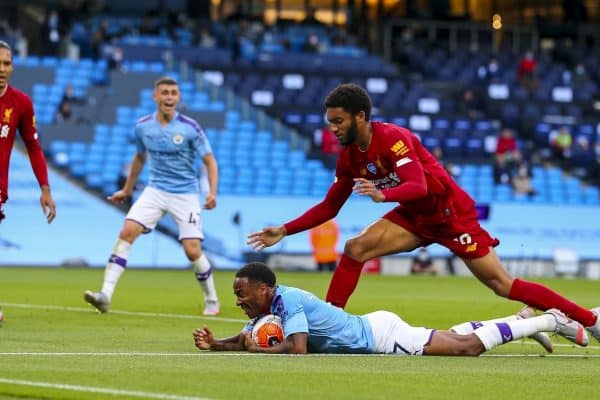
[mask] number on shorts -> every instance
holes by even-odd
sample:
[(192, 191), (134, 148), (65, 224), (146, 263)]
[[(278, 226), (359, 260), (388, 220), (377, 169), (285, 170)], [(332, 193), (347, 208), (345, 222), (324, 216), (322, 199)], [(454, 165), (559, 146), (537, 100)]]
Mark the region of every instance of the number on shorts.
[(195, 213), (191, 212), (189, 217), (189, 221), (188, 221), (190, 224), (197, 225), (200, 213)]

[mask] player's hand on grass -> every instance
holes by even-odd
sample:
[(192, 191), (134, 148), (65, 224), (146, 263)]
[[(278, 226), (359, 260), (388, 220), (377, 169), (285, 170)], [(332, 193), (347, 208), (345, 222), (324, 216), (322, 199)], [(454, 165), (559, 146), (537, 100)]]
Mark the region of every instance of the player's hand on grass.
[(284, 238), (287, 233), (284, 226), (280, 226), (278, 227), (267, 227), (260, 231), (251, 233), (247, 236), (249, 240), (245, 243), (250, 246), (255, 250), (260, 252), (260, 251), (277, 243)]
[(252, 333), (251, 331), (247, 331), (244, 335), (244, 344), (246, 351), (251, 352), (256, 352), (260, 350), (261, 348), (256, 344), (252, 338)]
[(212, 333), (206, 325), (204, 328), (199, 328), (194, 331), (193, 334), (195, 345), (198, 349), (203, 350), (211, 350), (211, 345), (214, 341), (214, 337)]
[(119, 204), (123, 204), (125, 200), (131, 196), (131, 194), (122, 189), (117, 191), (112, 195), (107, 197), (108, 200), (114, 203)]
[(385, 201), (385, 196), (375, 185), (372, 181), (362, 178), (354, 178), (355, 184), (353, 191), (357, 194), (363, 196), (369, 196), (375, 202), (381, 202)]
[(56, 215), (56, 207), (53, 199), (51, 195), (50, 188), (46, 186), (42, 186), (42, 192), (40, 198), (40, 203), (42, 207), (44, 215), (46, 216), (48, 223), (51, 223), (54, 219)]

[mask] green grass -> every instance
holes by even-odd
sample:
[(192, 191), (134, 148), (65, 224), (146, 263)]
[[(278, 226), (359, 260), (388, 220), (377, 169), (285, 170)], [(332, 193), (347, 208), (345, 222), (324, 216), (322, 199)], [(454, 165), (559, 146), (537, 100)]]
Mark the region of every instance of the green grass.
[[(71, 269), (4, 268), (0, 270), (0, 301), (6, 318), (0, 325), (0, 398), (14, 399), (39, 398), (47, 399), (144, 398), (176, 399), (191, 398), (222, 399), (254, 399), (277, 398), (302, 399), (488, 399), (595, 399), (593, 385), (600, 375), (600, 347), (593, 339), (588, 348), (577, 348), (555, 337), (555, 355), (545, 356), (541, 348), (528, 340), (502, 346), (479, 358), (365, 356), (275, 356), (201, 352), (194, 349), (191, 332), (198, 326), (209, 325), (218, 337), (237, 334), (244, 322), (244, 314), (236, 308), (231, 286), (234, 272), (217, 272), (215, 277), (221, 297), (222, 313), (219, 317), (201, 317), (202, 295), (190, 271), (129, 270), (125, 273), (114, 296), (110, 313), (100, 316), (82, 301), (84, 289), (98, 289), (103, 275), (103, 270)], [(494, 318), (514, 313), (521, 305), (497, 297), (473, 278), (364, 276), (346, 309), (351, 312), (363, 313), (384, 309), (396, 312), (410, 323), (444, 329), (463, 321)], [(576, 301), (591, 307), (599, 304), (600, 282), (579, 280), (544, 280), (547, 284)], [(323, 296), (330, 280), (327, 274), (278, 272), (280, 283), (301, 287)], [(39, 387), (46, 382), (52, 387)]]

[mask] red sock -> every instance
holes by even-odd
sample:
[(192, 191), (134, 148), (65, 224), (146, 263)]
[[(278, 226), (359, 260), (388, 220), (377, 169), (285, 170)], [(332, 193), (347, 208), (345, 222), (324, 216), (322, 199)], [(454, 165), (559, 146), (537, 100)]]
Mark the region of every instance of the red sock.
[(357, 285), (362, 269), (364, 263), (355, 260), (343, 254), (340, 261), (333, 274), (326, 297), (326, 301), (340, 308), (344, 308), (347, 302)]
[(556, 308), (563, 312), (570, 318), (578, 322), (587, 327), (594, 325), (597, 319), (596, 315), (589, 310), (580, 306), (541, 284), (527, 281), (515, 278), (509, 294), (509, 299), (520, 301), (528, 305), (544, 311), (551, 308)]

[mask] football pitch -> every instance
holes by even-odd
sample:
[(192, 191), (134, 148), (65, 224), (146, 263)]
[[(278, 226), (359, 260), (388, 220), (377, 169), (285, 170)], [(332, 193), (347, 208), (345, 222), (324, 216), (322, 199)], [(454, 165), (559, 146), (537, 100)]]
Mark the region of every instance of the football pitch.
[[(562, 399), (597, 399), (597, 384), (600, 373), (600, 344), (591, 338), (588, 348), (579, 348), (554, 336), (555, 352), (548, 356), (536, 342), (524, 340), (501, 346), (479, 358), (370, 356), (278, 356), (198, 351), (193, 345), (192, 330), (207, 324), (218, 338), (237, 334), (245, 322), (245, 315), (236, 307), (232, 289), (233, 271), (217, 271), (214, 276), (219, 291), (222, 313), (217, 317), (201, 317), (203, 303), (201, 291), (191, 271), (128, 270), (119, 283), (109, 313), (100, 315), (84, 302), (82, 296), (85, 289), (99, 290), (103, 275), (102, 269), (24, 268), (0, 267), (0, 304), (4, 313), (4, 321), (0, 323), (0, 399), (249, 399)], [(488, 319), (513, 314), (521, 308), (520, 304), (499, 298), (472, 277), (381, 276), (365, 275), (347, 306), (349, 312), (360, 314), (382, 309), (396, 312), (411, 324), (446, 329), (459, 322)], [(600, 305), (600, 281), (552, 279), (540, 281), (588, 307)], [(277, 272), (278, 282), (312, 291), (322, 298), (325, 294), (330, 275), (316, 273)]]

